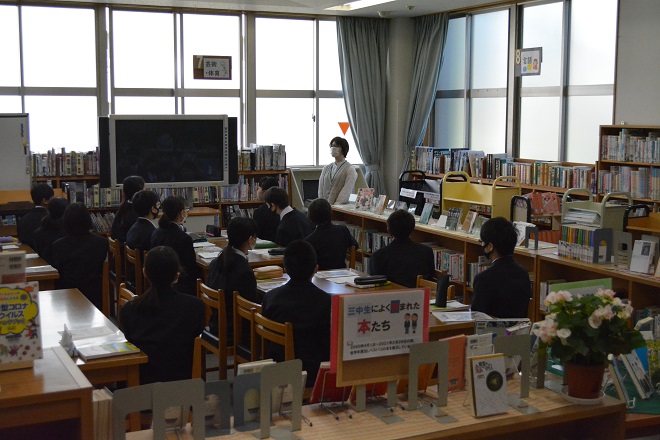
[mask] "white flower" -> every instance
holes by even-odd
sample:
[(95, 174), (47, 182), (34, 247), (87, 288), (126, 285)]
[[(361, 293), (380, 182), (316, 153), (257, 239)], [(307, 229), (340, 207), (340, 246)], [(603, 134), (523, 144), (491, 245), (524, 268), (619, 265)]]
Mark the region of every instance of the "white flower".
[(571, 334), (571, 330), (566, 328), (561, 328), (563, 329), (558, 329), (556, 332), (556, 334), (561, 340), (562, 338), (562, 342), (568, 338)]
[(594, 314), (593, 314), (588, 318), (588, 322), (591, 327), (595, 329), (599, 328), (602, 322), (602, 319)]

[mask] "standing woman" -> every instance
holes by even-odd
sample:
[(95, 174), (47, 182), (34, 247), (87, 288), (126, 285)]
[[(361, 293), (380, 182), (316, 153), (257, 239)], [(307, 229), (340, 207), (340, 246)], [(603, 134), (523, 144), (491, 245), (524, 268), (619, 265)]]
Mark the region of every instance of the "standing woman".
[[(223, 289), (227, 316), (227, 341), (233, 341), (233, 292), (238, 291), (241, 296), (252, 302), (260, 302), (256, 296), (257, 285), (254, 273), (248, 262), (248, 252), (256, 246), (257, 228), (255, 220), (245, 217), (234, 217), (229, 223), (227, 228), (228, 244), (222, 253), (210, 263), (208, 274), (208, 285), (215, 289)], [(210, 330), (215, 336), (218, 332), (216, 315), (211, 320)]]
[(140, 365), (140, 380), (142, 384), (188, 379), (192, 378), (192, 366), (195, 338), (202, 332), (205, 312), (203, 302), (198, 298), (176, 292), (173, 287), (179, 274), (179, 263), (176, 253), (169, 247), (161, 246), (151, 249), (145, 260), (144, 271), (151, 284), (150, 288), (142, 295), (125, 304), (121, 309), (119, 318), (122, 330), (128, 340), (147, 354), (149, 359), (147, 364)]
[(355, 183), (357, 179), (357, 172), (346, 159), (349, 149), (349, 145), (345, 138), (335, 137), (330, 141), (330, 154), (334, 158), (334, 162), (325, 166), (322, 171), (319, 180), (319, 184), (318, 197), (328, 200), (330, 205), (347, 203), (350, 195), (353, 191)]
[(92, 226), (91, 216), (84, 204), (77, 202), (66, 207), (63, 217), (63, 224), (66, 235), (53, 243), (53, 265), (59, 272), (60, 277), (56, 284), (57, 288), (78, 288), (100, 311), (102, 308), (102, 276), (103, 264), (108, 254), (108, 240), (104, 237), (98, 235), (91, 232)]
[(66, 198), (58, 197), (52, 197), (48, 202), (47, 208), (48, 214), (41, 220), (41, 227), (36, 230), (33, 235), (33, 240), (34, 250), (49, 264), (53, 265), (53, 243), (60, 238), (65, 236), (62, 217), (66, 208), (70, 203)]
[(196, 263), (196, 256), (193, 245), (193, 240), (186, 232), (182, 224), (187, 217), (188, 208), (186, 210), (184, 199), (179, 196), (168, 196), (161, 204), (161, 208), (163, 213), (158, 222), (159, 227), (151, 234), (151, 247), (162, 246), (170, 246), (176, 253), (182, 267), (182, 272), (179, 277), (178, 282), (173, 286), (178, 292), (196, 295), (196, 279), (201, 276), (201, 272)]

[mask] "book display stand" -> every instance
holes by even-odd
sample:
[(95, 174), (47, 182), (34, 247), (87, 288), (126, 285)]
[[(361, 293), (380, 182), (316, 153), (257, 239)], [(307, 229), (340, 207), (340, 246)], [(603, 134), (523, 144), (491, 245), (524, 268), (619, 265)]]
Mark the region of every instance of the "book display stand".
[(410, 347), (408, 374), (409, 378), (408, 397), (408, 405), (406, 409), (410, 411), (418, 409), (418, 397), (416, 388), (418, 381), (418, 373), (420, 365), (429, 364), (436, 364), (438, 373), (437, 396), (437, 401), (434, 403), (438, 406), (447, 406), (449, 374), (448, 376), (449, 362), (449, 343), (446, 341), (435, 341), (421, 344), (415, 344)]
[(293, 394), (291, 416), (291, 432), (301, 430), (302, 410), (303, 387), (300, 379), (302, 374), (302, 362), (299, 358), (294, 360), (266, 365), (261, 371), (260, 398), (260, 438), (262, 439), (270, 437), (271, 411), (271, 392), (273, 388), (290, 385), (293, 390)]

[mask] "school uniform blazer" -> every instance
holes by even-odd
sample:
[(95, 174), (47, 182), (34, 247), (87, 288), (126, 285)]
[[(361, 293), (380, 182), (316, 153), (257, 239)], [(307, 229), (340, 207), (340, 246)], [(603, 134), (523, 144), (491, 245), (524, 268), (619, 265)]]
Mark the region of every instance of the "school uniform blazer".
[(130, 228), (126, 236), (126, 244), (133, 249), (149, 250), (151, 246), (151, 235), (156, 228), (152, 222), (145, 218), (138, 218), (136, 222)]
[(120, 207), (120, 210), (125, 204), (129, 205), (130, 209), (128, 209), (122, 214), (116, 215), (111, 226), (111, 237), (123, 243), (126, 243), (127, 234), (132, 225), (134, 224), (139, 216), (134, 209), (131, 201), (124, 201)]
[(328, 225), (318, 225), (314, 231), (304, 239), (309, 242), (316, 251), (319, 270), (337, 269), (346, 267), (345, 261), (348, 248), (359, 245), (351, 234), (346, 226), (340, 225), (326, 224)]
[(261, 239), (275, 242), (277, 237), (277, 231), (280, 221), (279, 216), (271, 211), (265, 203), (262, 203), (253, 213), (253, 218), (257, 225), (258, 237)]
[(122, 307), (119, 318), (122, 330), (128, 340), (147, 354), (149, 359), (147, 363), (140, 365), (140, 380), (142, 384), (188, 379), (192, 378), (192, 364), (195, 338), (200, 334), (203, 328), (204, 312), (204, 306), (201, 300), (195, 297), (177, 292), (172, 288), (168, 288), (160, 292), (151, 292), (158, 295), (159, 307), (152, 315), (142, 309), (137, 310), (133, 301), (129, 302)]
[(475, 276), (473, 286), (473, 297), (471, 309), (475, 311), (479, 311), (498, 318), (527, 318), (529, 301), (532, 295), (530, 278), (527, 270), (516, 262), (512, 256), (503, 256), (494, 261), (491, 267)]
[(57, 288), (78, 288), (100, 311), (102, 307), (102, 274), (103, 264), (108, 254), (108, 240), (104, 237), (89, 232), (79, 235), (68, 235), (53, 242), (53, 265), (59, 272), (60, 277), (56, 282)]
[[(284, 285), (270, 291), (263, 297), (263, 315), (272, 320), (283, 323), (288, 322), (292, 323), (294, 335), (294, 347), (295, 357), (302, 360), (303, 370), (307, 370), (307, 386), (313, 386), (319, 369), (320, 362), (329, 360), (330, 348), (330, 328), (331, 296), (317, 287), (309, 280), (291, 280)], [(283, 351), (277, 349), (271, 353), (276, 361), (283, 361)]]
[[(215, 258), (209, 265), (207, 285), (215, 289), (222, 289), (224, 294), (227, 317), (227, 337), (229, 345), (233, 345), (233, 292), (238, 291), (241, 296), (246, 299), (253, 302), (260, 302), (257, 297), (257, 282), (253, 271), (248, 262), (248, 260), (241, 255), (237, 253), (231, 267), (229, 267), (226, 276), (218, 271), (218, 258)], [(214, 315), (209, 326), (210, 330), (213, 335), (218, 335), (217, 322)], [(246, 332), (243, 332), (243, 341), (249, 341), (249, 325)]]
[(280, 222), (279, 226), (277, 230), (277, 234), (275, 242), (280, 246), (285, 247), (292, 241), (299, 239), (303, 239), (312, 233), (314, 229), (313, 223), (309, 220), (307, 216), (294, 208), (293, 210), (284, 215)]
[(52, 265), (54, 261), (53, 252), (53, 243), (66, 235), (62, 225), (61, 220), (57, 220), (52, 223), (51, 227), (45, 228), (41, 227), (36, 230), (33, 235), (33, 248), (47, 263)]
[(416, 286), (416, 279), (417, 275), (421, 275), (426, 279), (432, 279), (435, 269), (432, 249), (428, 246), (414, 242), (409, 239), (395, 239), (388, 245), (380, 249), (373, 254), (369, 262), (370, 274), (377, 275), (386, 275), (389, 281), (411, 288)]
[(45, 207), (39, 206), (35, 206), (34, 208), (20, 218), (17, 223), (17, 235), (20, 242), (29, 246), (34, 249), (34, 244), (33, 235), (36, 230), (41, 227), (41, 221), (48, 213)]
[(180, 275), (179, 280), (174, 286), (175, 290), (192, 295), (196, 295), (196, 279), (201, 277), (201, 271), (196, 262), (196, 255), (194, 250), (192, 238), (175, 223), (170, 223), (164, 228), (160, 227), (154, 230), (151, 236), (151, 248), (158, 246), (169, 246), (174, 249), (178, 256), (180, 264), (184, 272)]

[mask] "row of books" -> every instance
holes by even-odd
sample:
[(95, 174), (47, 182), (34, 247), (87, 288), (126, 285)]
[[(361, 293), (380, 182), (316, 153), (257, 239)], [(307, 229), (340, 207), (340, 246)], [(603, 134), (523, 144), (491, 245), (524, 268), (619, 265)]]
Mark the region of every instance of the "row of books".
[[(239, 175), (239, 179), (238, 184), (235, 185), (223, 186), (221, 190), (221, 201), (224, 202), (249, 201), (258, 201), (257, 193), (261, 177), (250, 177), (243, 175)], [(284, 174), (271, 176), (278, 179), (280, 188), (281, 187), (288, 191), (288, 180)]]
[(603, 135), (601, 139), (601, 152), (600, 156), (601, 160), (607, 160), (631, 162), (646, 163), (652, 164), (660, 162), (660, 146), (658, 139), (657, 133), (653, 132), (648, 133), (648, 136), (641, 136), (631, 135), (628, 129), (622, 129), (618, 135)]
[(393, 238), (391, 235), (385, 232), (380, 232), (377, 230), (365, 230), (362, 245), (362, 250), (367, 253), (373, 253), (386, 246), (392, 242)]
[(599, 192), (603, 194), (611, 192), (627, 192), (631, 194), (633, 198), (660, 200), (660, 168), (654, 167), (646, 168), (648, 167), (615, 166), (611, 166), (609, 170), (599, 170), (598, 177), (598, 184)]
[(537, 215), (544, 215), (561, 214), (561, 203), (557, 193), (551, 192), (545, 192), (533, 191), (522, 196), (529, 199), (532, 214)]
[(60, 153), (56, 153), (54, 148), (45, 153), (33, 153), (31, 159), (32, 177), (71, 176), (97, 176), (100, 174), (99, 169), (99, 152), (98, 147), (95, 150), (86, 152), (66, 152), (65, 148), (62, 148)]
[(561, 230), (561, 236), (558, 245), (558, 255), (570, 259), (592, 263), (605, 263), (611, 260), (613, 232), (611, 228), (597, 228), (588, 226), (576, 225), (562, 225)]
[(99, 184), (90, 185), (85, 181), (75, 181), (73, 182), (63, 182), (62, 187), (71, 203), (80, 202), (91, 208), (116, 207), (120, 205), (122, 198), (121, 190), (116, 188), (101, 188)]
[(222, 218), (222, 222), (221, 227), (226, 229), (231, 219), (235, 217), (242, 217), (253, 218), (255, 208), (244, 208), (237, 205), (225, 205), (221, 207)]
[(465, 258), (464, 254), (458, 251), (446, 248), (434, 243), (426, 243), (432, 248), (434, 257), (435, 269), (448, 273), (452, 282), (463, 282), (465, 278), (464, 268)]
[(466, 286), (473, 286), (475, 276), (479, 273), (482, 272), (490, 267), (490, 263), (488, 261), (484, 256), (480, 256), (479, 261), (475, 262), (468, 263), (467, 268), (467, 273)]
[(260, 145), (251, 143), (249, 148), (245, 148), (240, 151), (239, 162), (239, 171), (277, 170), (286, 170), (286, 155), (285, 144)]
[(94, 231), (104, 234), (109, 234), (111, 231), (111, 227), (114, 220), (115, 216), (114, 212), (107, 212), (103, 213), (97, 212), (90, 213), (92, 221)]

